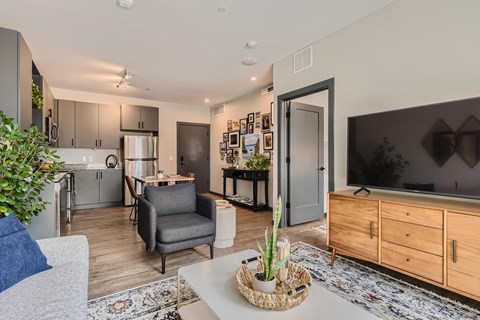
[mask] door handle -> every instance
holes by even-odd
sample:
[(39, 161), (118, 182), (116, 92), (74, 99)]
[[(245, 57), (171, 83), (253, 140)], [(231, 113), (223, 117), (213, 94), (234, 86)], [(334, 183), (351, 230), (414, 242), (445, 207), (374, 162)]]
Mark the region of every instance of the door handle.
[(322, 167), (316, 169), (319, 171), (324, 171), (325, 169), (326, 168), (322, 166)]
[(373, 239), (374, 227), (374, 223), (372, 222), (370, 222), (370, 239)]
[(455, 240), (453, 240), (452, 243), (452, 249), (453, 263), (456, 263), (457, 261), (457, 247), (456, 249), (457, 245), (456, 246), (457, 242), (456, 240)]

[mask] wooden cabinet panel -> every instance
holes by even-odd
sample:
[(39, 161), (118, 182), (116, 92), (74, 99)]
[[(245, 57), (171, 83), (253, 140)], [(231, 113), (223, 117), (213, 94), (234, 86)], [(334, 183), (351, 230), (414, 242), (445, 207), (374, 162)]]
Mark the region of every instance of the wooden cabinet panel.
[(66, 100), (57, 100), (57, 116), (59, 133), (59, 137), (57, 143), (59, 148), (75, 148), (75, 102)]
[(383, 263), (406, 271), (439, 283), (443, 283), (443, 261), (442, 257), (413, 249), (401, 246), (384, 241), (382, 241), (382, 255), (381, 262)]
[(120, 105), (99, 105), (98, 135), (99, 143), (99, 148), (120, 149)]
[[(451, 212), (447, 212), (447, 286), (463, 291), (476, 296), (480, 298), (480, 216), (476, 216)], [(455, 258), (454, 255), (454, 242), (455, 240)]]
[(443, 229), (443, 211), (434, 209), (410, 206), (386, 202), (382, 202), (382, 217), (397, 220), (408, 222), (435, 228)]
[(141, 107), (139, 106), (122, 104), (121, 107), (121, 129), (124, 130), (140, 130), (141, 128)]
[(114, 169), (108, 169), (104, 170), (100, 170), (100, 202), (118, 202), (122, 201), (122, 197), (123, 195), (122, 191), (123, 183), (123, 174), (122, 170)]
[(352, 216), (350, 217), (342, 215), (330, 214), (329, 221), (329, 241), (328, 245), (349, 251), (356, 254), (372, 260), (378, 261), (378, 219), (369, 221), (356, 216)]
[(382, 219), (382, 232), (381, 230), (382, 240), (419, 250), (440, 256), (443, 256), (443, 234), (442, 230), (423, 226), (399, 221), (388, 219)]
[(75, 130), (76, 148), (96, 148), (99, 146), (98, 135), (98, 104), (81, 102), (76, 102), (75, 121)]
[(329, 211), (334, 215), (340, 214), (349, 217), (353, 217), (370, 221), (378, 221), (378, 201), (360, 199), (345, 197), (337, 196), (331, 194), (329, 197)]
[(142, 107), (141, 112), (141, 126), (142, 130), (153, 131), (158, 131), (159, 129), (159, 112), (158, 108), (152, 107)]
[(98, 170), (80, 170), (75, 172), (75, 205), (82, 205), (98, 203), (99, 201), (99, 180), (100, 176)]

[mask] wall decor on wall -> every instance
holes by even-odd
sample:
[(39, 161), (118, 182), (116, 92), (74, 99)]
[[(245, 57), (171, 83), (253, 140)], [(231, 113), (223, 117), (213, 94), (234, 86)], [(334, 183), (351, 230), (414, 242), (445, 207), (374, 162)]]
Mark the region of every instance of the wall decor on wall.
[(255, 112), (255, 128), (261, 128), (261, 113), (262, 112), (259, 111)]
[(260, 148), (259, 143), (259, 134), (248, 134), (242, 136), (242, 158), (249, 158), (254, 154), (258, 152)]
[(227, 131), (232, 131), (232, 120), (228, 120), (227, 123)]
[(228, 132), (224, 132), (226, 133), (223, 133), (223, 142), (228, 142)]
[(240, 144), (239, 133), (239, 131), (231, 131), (233, 132), (229, 132), (228, 148), (238, 148)]
[(240, 125), (239, 126), (239, 121), (237, 120), (233, 120), (232, 123), (232, 131), (239, 131)]
[(219, 152), (222, 153), (226, 153), (227, 147), (227, 146), (226, 142), (220, 142), (219, 145)]
[(274, 124), (273, 125), (274, 112), (273, 114), (274, 109), (273, 111), (274, 102), (272, 101), (270, 104), (270, 116), (271, 114), (270, 120), (270, 124), (272, 128)]
[(264, 150), (273, 150), (273, 132), (265, 132), (263, 135), (263, 146)]
[(248, 134), (253, 134), (254, 132), (254, 123), (248, 123)]
[(271, 152), (269, 151), (264, 151), (263, 153), (265, 157), (268, 157), (266, 158), (271, 159)]
[(262, 132), (265, 131), (270, 131), (271, 129), (271, 114), (269, 113), (262, 115), (262, 119), (261, 124), (262, 124), (261, 128)]
[(249, 113), (248, 116), (248, 123), (254, 123), (255, 119), (255, 114), (253, 113)]
[(231, 164), (232, 163), (234, 162), (233, 151), (233, 149), (228, 149), (226, 153), (226, 162)]
[(247, 120), (249, 119), (245, 118), (244, 119), (240, 119), (240, 134), (242, 135), (247, 134)]

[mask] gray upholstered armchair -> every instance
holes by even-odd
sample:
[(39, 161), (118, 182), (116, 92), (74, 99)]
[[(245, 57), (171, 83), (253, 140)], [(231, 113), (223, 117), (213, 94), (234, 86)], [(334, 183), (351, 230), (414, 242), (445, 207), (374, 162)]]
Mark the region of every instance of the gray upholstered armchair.
[(143, 198), (138, 199), (138, 232), (146, 244), (147, 250), (151, 251), (156, 250), (161, 254), (162, 262), (162, 275), (165, 271), (166, 254), (186, 249), (205, 244), (210, 245), (210, 255), (212, 260), (214, 253), (213, 244), (215, 239), (216, 225), (216, 204), (214, 200), (206, 196), (195, 193), (195, 184), (178, 184), (173, 186), (153, 187), (146, 187)]

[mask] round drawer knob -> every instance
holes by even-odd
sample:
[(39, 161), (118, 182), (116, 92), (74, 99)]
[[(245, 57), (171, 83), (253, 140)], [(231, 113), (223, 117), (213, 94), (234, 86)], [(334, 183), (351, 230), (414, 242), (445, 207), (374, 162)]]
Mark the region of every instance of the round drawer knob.
[(406, 261), (409, 262), (410, 262), (410, 258), (407, 258)]
[(408, 212), (405, 214), (408, 216), (410, 216), (410, 213)]
[(406, 234), (407, 237), (410, 237), (410, 234)]

